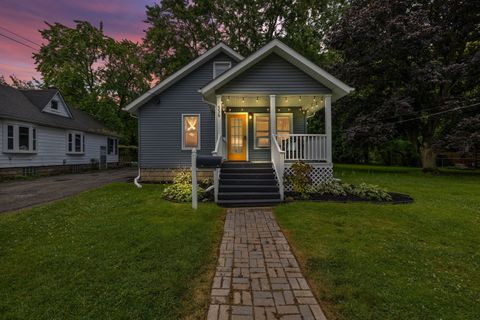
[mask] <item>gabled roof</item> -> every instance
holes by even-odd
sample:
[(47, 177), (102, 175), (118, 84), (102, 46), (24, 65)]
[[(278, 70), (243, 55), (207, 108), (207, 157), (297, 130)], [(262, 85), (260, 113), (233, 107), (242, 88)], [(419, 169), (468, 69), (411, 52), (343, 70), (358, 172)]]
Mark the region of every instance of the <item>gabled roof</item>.
[(44, 108), (57, 93), (61, 96), (60, 92), (56, 89), (34, 90), (21, 90), (5, 85), (0, 85), (0, 118), (27, 122), (40, 125), (65, 129), (75, 130), (113, 136), (120, 136), (107, 128), (101, 123), (82, 111), (73, 108), (69, 108), (72, 117), (70, 118), (49, 113), (42, 111)]
[(243, 60), (243, 56), (242, 56), (229, 47), (222, 42), (204, 53), (182, 68), (168, 77), (139, 97), (133, 101), (122, 109), (134, 114), (139, 107), (140, 107), (153, 97), (159, 94), (193, 71), (202, 65), (207, 61), (213, 56), (220, 52), (224, 52), (225, 53), (238, 62), (239, 61)]
[(240, 62), (235, 66), (216, 78), (198, 91), (205, 97), (211, 99), (215, 95), (215, 91), (272, 53), (275, 53), (291, 63), (310, 76), (331, 90), (332, 90), (332, 101), (338, 100), (355, 89), (347, 85), (329, 73), (277, 39), (275, 39), (251, 55)]

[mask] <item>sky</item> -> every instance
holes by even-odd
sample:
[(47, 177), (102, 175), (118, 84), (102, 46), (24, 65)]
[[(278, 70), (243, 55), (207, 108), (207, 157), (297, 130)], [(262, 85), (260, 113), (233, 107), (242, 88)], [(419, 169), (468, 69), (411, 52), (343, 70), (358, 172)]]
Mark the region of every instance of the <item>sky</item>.
[(30, 80), (34, 77), (40, 79), (40, 75), (35, 69), (35, 65), (32, 56), (34, 49), (25, 46), (6, 38), (2, 34), (20, 41), (34, 48), (38, 48), (38, 46), (9, 32), (9, 30), (37, 44), (42, 44), (42, 38), (37, 30), (46, 28), (44, 21), (51, 23), (58, 22), (68, 26), (74, 26), (74, 20), (86, 20), (97, 27), (102, 20), (105, 34), (118, 40), (127, 39), (140, 43), (146, 27), (145, 21), (145, 6), (153, 4), (155, 0), (105, 0), (101, 1), (89, 0), (0, 0), (0, 75), (4, 75), (6, 79), (12, 74), (23, 80)]

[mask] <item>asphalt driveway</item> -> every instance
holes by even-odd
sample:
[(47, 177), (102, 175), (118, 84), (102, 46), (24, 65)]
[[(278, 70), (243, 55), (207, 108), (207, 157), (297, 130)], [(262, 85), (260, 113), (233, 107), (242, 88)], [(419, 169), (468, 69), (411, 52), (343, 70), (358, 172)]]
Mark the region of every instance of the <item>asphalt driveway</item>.
[(129, 181), (137, 175), (137, 169), (131, 168), (124, 168), (120, 169), (114, 169), (87, 173), (60, 175), (40, 178), (32, 180), (13, 181), (0, 183), (0, 213), (28, 207), (34, 205), (52, 201), (76, 194), (89, 189), (96, 188), (114, 182)]

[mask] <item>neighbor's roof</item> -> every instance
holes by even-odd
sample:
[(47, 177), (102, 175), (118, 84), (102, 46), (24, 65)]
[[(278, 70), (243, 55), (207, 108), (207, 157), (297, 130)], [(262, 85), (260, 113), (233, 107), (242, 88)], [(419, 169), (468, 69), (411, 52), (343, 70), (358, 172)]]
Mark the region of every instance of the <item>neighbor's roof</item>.
[(280, 41), (275, 39), (251, 55), (240, 62), (235, 66), (216, 78), (201, 89), (200, 92), (204, 97), (212, 97), (215, 93), (215, 91), (269, 55), (274, 52), (328, 88), (332, 90), (332, 101), (338, 100), (355, 89), (347, 85), (323, 69)]
[(87, 114), (79, 110), (67, 106), (72, 117), (70, 118), (43, 112), (42, 110), (59, 91), (56, 89), (34, 90), (21, 90), (5, 85), (0, 85), (0, 118), (3, 118), (12, 120), (23, 121), (45, 126), (89, 132), (103, 135), (120, 136), (111, 131), (102, 124)]
[(131, 113), (135, 113), (137, 109), (143, 105), (149, 100), (153, 97), (159, 94), (193, 71), (200, 66), (210, 58), (218, 53), (222, 51), (238, 62), (239, 61), (243, 60), (243, 56), (242, 56), (229, 47), (223, 43), (221, 43), (207, 51), (185, 66), (173, 74), (162, 81), (157, 85), (127, 105), (127, 106), (122, 109)]

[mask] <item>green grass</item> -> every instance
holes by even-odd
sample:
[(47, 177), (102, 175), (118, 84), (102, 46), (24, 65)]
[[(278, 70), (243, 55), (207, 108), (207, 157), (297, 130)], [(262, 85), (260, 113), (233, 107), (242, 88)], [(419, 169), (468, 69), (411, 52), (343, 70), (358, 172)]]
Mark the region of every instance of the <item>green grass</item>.
[(208, 290), (222, 228), (223, 210), (212, 204), (201, 204), (195, 213), (188, 204), (177, 204), (164, 201), (159, 197), (163, 186), (145, 185), (143, 189), (137, 189), (131, 184), (117, 183), (53, 203), (10, 214), (0, 215), (0, 319), (177, 319), (185, 317), (201, 319), (205, 317), (208, 301)]
[(404, 168), (344, 165), (335, 167), (335, 175), (344, 181), (354, 183), (367, 182), (385, 187), (390, 191), (410, 194), (415, 200), (414, 204), (402, 205), (383, 205), (363, 203), (326, 203), (298, 202), (278, 207), (274, 211), (300, 259), (322, 305), (332, 319), (480, 319), (480, 177), (478, 173), (450, 170), (437, 175), (424, 175), (418, 169)]

